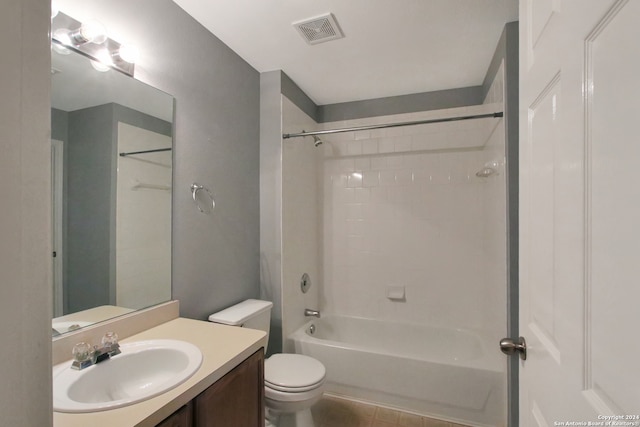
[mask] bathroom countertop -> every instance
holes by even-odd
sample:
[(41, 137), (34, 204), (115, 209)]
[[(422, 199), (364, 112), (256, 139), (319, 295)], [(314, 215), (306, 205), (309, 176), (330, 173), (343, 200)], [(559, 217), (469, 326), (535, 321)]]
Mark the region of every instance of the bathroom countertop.
[(53, 412), (53, 427), (78, 427), (97, 426), (140, 427), (155, 426), (178, 409), (190, 401), (260, 348), (266, 346), (266, 333), (262, 331), (222, 325), (182, 318), (178, 318), (122, 340), (122, 343), (153, 339), (176, 339), (189, 342), (199, 347), (203, 355), (202, 365), (195, 374), (184, 383), (175, 388), (148, 400), (132, 405), (105, 411), (77, 414)]

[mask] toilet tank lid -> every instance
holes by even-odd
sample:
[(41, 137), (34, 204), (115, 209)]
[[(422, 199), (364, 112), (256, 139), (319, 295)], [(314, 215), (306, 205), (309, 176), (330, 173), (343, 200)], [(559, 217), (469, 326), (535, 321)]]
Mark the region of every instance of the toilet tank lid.
[(212, 322), (217, 323), (234, 326), (240, 326), (246, 322), (250, 318), (271, 309), (273, 303), (269, 301), (258, 300), (254, 299), (249, 299), (242, 302), (210, 315), (208, 319)]

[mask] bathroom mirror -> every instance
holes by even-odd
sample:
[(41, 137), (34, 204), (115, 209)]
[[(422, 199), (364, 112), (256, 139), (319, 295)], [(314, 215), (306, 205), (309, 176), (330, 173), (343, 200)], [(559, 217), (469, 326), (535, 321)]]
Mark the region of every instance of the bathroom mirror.
[(169, 95), (115, 70), (98, 71), (87, 57), (73, 51), (61, 52), (52, 49), (52, 170), (54, 313), (52, 328), (53, 336), (171, 299), (171, 226), (173, 118), (174, 98)]

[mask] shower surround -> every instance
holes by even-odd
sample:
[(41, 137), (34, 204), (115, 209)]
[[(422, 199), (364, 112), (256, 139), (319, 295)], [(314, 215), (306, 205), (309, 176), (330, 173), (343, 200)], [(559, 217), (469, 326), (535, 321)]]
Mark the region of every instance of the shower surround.
[[(346, 350), (356, 343), (332, 344), (332, 340), (301, 346), (300, 335), (308, 321), (302, 315), (304, 308), (316, 308), (331, 318), (346, 319), (336, 325), (349, 325), (362, 320), (395, 326), (394, 339), (400, 338), (407, 344), (380, 351), (365, 350), (376, 360), (391, 352), (402, 359), (399, 349), (423, 344), (429, 335), (419, 331), (446, 331), (476, 336), (483, 352), (468, 356), (482, 359), (484, 367), (498, 385), (490, 392), (492, 404), (474, 414), (441, 409), (425, 395), (422, 404), (391, 389), (379, 394), (365, 384), (348, 380), (354, 376), (328, 376), (327, 391), (474, 426), (506, 424), (506, 363), (496, 344), (506, 333), (506, 264), (505, 119), (484, 119), (320, 135), (324, 143), (316, 148), (311, 137), (283, 139), (282, 274), (283, 338), (285, 351), (309, 352), (330, 367), (351, 359), (340, 356), (332, 359), (330, 348)], [(490, 113), (503, 110), (503, 67), (499, 68), (484, 105), (317, 124), (286, 98), (282, 97), (283, 133), (297, 132)], [(456, 362), (443, 364), (439, 375), (426, 375), (441, 363), (425, 355), (435, 363), (415, 373), (438, 389), (438, 383), (457, 380), (446, 374)], [(395, 362), (382, 369), (386, 374), (408, 379), (419, 364)], [(300, 293), (299, 276), (310, 269), (314, 285), (308, 295)], [(483, 178), (475, 175), (489, 163), (498, 173)], [(357, 371), (363, 366), (355, 362), (347, 368)], [(438, 346), (447, 341), (430, 340), (429, 345)], [(382, 374), (366, 371), (369, 378)], [(390, 292), (399, 293), (395, 298), (388, 298)]]

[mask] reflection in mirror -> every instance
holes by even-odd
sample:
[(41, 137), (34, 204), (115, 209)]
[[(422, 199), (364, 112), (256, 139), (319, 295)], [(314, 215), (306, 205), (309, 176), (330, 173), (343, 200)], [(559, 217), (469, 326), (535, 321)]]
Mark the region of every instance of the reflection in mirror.
[(52, 50), (52, 161), (54, 253), (54, 316), (51, 334), (56, 335), (171, 299), (171, 229), (172, 139), (173, 97), (112, 69), (105, 72), (97, 71), (86, 57), (72, 51), (62, 55)]

